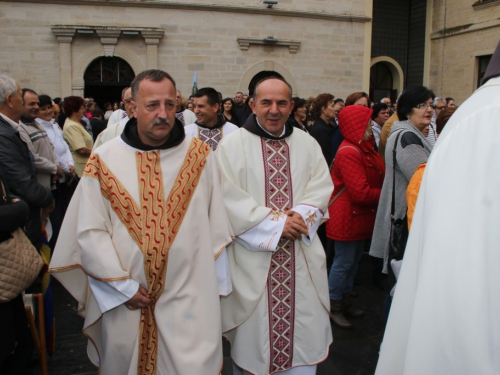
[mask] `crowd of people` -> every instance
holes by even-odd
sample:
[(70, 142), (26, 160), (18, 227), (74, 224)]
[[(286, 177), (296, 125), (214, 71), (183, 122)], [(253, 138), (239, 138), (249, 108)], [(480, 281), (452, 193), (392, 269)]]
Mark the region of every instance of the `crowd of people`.
[[(222, 364), (221, 333), (231, 342), (234, 374), (315, 374), (317, 364), (326, 358), (332, 339), (330, 322), (345, 330), (354, 327), (350, 319), (364, 316), (364, 310), (352, 304), (353, 286), (360, 259), (367, 248), (374, 264), (374, 280), (385, 280), (379, 285), (387, 291), (384, 314), (388, 317), (404, 253), (391, 253), (392, 228), (399, 218), (408, 233), (424, 169), (443, 127), (457, 108), (453, 99), (440, 97), (424, 86), (408, 88), (396, 98), (384, 98), (375, 104), (365, 92), (354, 92), (344, 100), (326, 92), (310, 98), (293, 97), (290, 85), (276, 72), (256, 75), (250, 84), (248, 96), (241, 92), (225, 99), (216, 89), (206, 86), (184, 99), (169, 74), (155, 69), (140, 73), (122, 93), (121, 101), (105, 103), (103, 110), (90, 98), (71, 96), (56, 99), (20, 86), (12, 77), (0, 73), (0, 179), (8, 192), (0, 205), (1, 227), (0, 243), (15, 229), (21, 227), (37, 250), (41, 248), (42, 229), (51, 222), (50, 248), (55, 249), (49, 269), (78, 301), (85, 319), (84, 332), (90, 338), (89, 357), (105, 374), (144, 373), (151, 367), (160, 373), (217, 374)], [(0, 340), (0, 373), (14, 373), (32, 349), (21, 296), (0, 305), (0, 317), (8, 331)]]

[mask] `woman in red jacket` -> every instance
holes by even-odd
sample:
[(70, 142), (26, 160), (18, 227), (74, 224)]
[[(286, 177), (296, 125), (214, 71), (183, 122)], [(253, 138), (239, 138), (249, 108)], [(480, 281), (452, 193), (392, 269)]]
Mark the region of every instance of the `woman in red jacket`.
[(331, 304), (331, 320), (341, 328), (352, 328), (352, 324), (344, 316), (343, 311), (354, 316), (364, 315), (362, 310), (350, 309), (350, 302), (347, 297), (352, 290), (353, 282), (364, 247), (364, 240), (371, 238), (379, 199), (385, 172), (384, 162), (378, 153), (373, 148), (374, 140), (371, 127), (372, 123), (371, 118), (372, 110), (364, 106), (352, 105), (344, 108), (339, 114), (339, 127), (344, 139), (336, 155), (331, 175), (335, 187), (329, 207), (330, 219), (327, 223), (327, 237), (334, 240), (335, 250), (335, 255), (329, 276), (329, 288)]

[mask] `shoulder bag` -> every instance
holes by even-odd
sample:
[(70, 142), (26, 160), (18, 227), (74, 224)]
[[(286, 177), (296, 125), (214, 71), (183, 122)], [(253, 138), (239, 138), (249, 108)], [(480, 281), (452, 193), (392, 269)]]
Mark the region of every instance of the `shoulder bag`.
[[(12, 233), (10, 238), (0, 243), (0, 303), (10, 301), (16, 297), (31, 285), (41, 270), (44, 264), (42, 259), (30, 241), (20, 227)], [(7, 196), (5, 188), (1, 180), (0, 182), (2, 189), (2, 197), (5, 204), (7, 204)]]
[(408, 225), (406, 213), (403, 218), (395, 218), (395, 187), (396, 189), (395, 181), (396, 159), (396, 154), (397, 144), (403, 131), (401, 131), (397, 136), (394, 144), (393, 153), (393, 179), (392, 190), (391, 213), (391, 227), (389, 245), (389, 264), (392, 259), (399, 260), (403, 258), (408, 237)]

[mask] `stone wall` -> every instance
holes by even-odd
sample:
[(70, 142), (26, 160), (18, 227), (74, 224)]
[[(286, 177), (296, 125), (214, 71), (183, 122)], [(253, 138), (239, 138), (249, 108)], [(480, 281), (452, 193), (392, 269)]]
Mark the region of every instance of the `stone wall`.
[(477, 87), (477, 56), (492, 54), (500, 39), (500, 2), (482, 9), (472, 7), (473, 1), (463, 0), (454, 0), (445, 7), (445, 2), (438, 1), (434, 2), (431, 42), (431, 56), (430, 87), (438, 96), (452, 96), (458, 104), (463, 103), (474, 91)]
[[(342, 20), (307, 17), (306, 11), (323, 16), (327, 7), (332, 14), (365, 16), (366, 0), (347, 1), (340, 4), (319, 0), (304, 2), (296, 0), (279, 0), (279, 10), (304, 11), (300, 17), (272, 14), (255, 14), (243, 12), (224, 12), (154, 6), (130, 6), (125, 2), (110, 7), (97, 2), (79, 1), (80, 5), (33, 2), (0, 2), (0, 26), (3, 37), (0, 42), (0, 69), (11, 74), (24, 87), (29, 87), (52, 96), (61, 96), (60, 55), (59, 43), (51, 28), (55, 25), (108, 26), (128, 28), (152, 27), (165, 29), (157, 47), (158, 67), (167, 71), (176, 79), (179, 88), (186, 94), (191, 90), (194, 68), (198, 69), (198, 87), (213, 86), (227, 96), (232, 96), (238, 90), (245, 91), (251, 72), (268, 66), (290, 77), (295, 94), (305, 97), (328, 91), (339, 97), (346, 97), (349, 93), (363, 89), (363, 64), (365, 56), (365, 23)], [(97, 57), (102, 47), (99, 37), (95, 34), (74, 34), (71, 45), (71, 83), (74, 94), (78, 94), (83, 84), (83, 74), (91, 56)], [(142, 36), (130, 36), (120, 35), (115, 48), (115, 55), (123, 58), (133, 66), (147, 68), (147, 47)], [(268, 36), (284, 40), (300, 41), (300, 46), (294, 54), (285, 46), (250, 45), (248, 50), (241, 50), (236, 38), (253, 38), (262, 39)], [(246, 0), (219, 0), (216, 4), (246, 5)], [(255, 0), (250, 5), (266, 8), (260, 1)], [(214, 4), (211, 0), (197, 0), (201, 4)]]

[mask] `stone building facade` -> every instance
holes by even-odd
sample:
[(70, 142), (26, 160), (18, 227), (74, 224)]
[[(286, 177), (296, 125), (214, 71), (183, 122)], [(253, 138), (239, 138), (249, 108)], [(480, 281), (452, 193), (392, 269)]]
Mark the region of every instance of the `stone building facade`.
[(225, 96), (232, 96), (238, 90), (245, 91), (252, 76), (262, 70), (276, 70), (289, 80), (296, 95), (306, 97), (323, 92), (332, 92), (338, 97), (345, 97), (353, 91), (368, 90), (369, 82), (372, 0), (354, 0), (335, 3), (323, 0), (283, 0), (269, 9), (261, 0), (194, 0), (190, 2), (160, 1), (93, 0), (61, 1), (0, 1), (0, 27), (2, 31), (0, 62), (0, 69), (11, 74), (21, 85), (52, 96), (85, 95), (85, 72), (94, 60), (107, 56), (118, 57), (126, 62), (135, 74), (147, 68), (158, 68), (168, 71), (176, 80), (179, 88), (186, 94), (190, 94), (195, 68), (198, 76), (198, 87), (213, 86)]
[[(1, 39), (0, 70), (11, 74), (21, 85), (52, 96), (114, 94), (109, 100), (118, 100), (121, 87), (129, 83), (125, 78), (148, 68), (159, 68), (170, 72), (185, 96), (190, 93), (195, 69), (198, 77), (198, 87), (213, 86), (226, 97), (238, 91), (246, 92), (251, 76), (263, 70), (276, 70), (291, 82), (295, 95), (305, 97), (327, 91), (343, 98), (355, 91), (368, 91), (376, 99), (389, 94), (393, 99), (408, 85), (423, 84), (433, 89), (438, 95), (452, 96), (461, 104), (477, 87), (482, 73), (499, 39), (500, 0), (341, 0), (333, 2), (326, 0), (280, 0), (270, 8), (263, 0), (43, 0), (0, 1)], [(89, 76), (95, 76), (99, 58), (103, 63), (118, 60), (128, 67), (129, 75), (123, 70), (122, 81), (113, 83), (113, 77), (102, 75), (102, 82), (89, 82)]]
[(481, 76), (488, 62), (488, 57), (492, 55), (500, 39), (500, 0), (486, 0), (480, 1), (464, 0), (442, 1), (434, 0), (432, 20), (432, 32), (430, 36), (431, 55), (429, 85), (438, 95), (453, 97), (459, 105), (468, 98), (478, 86)]

